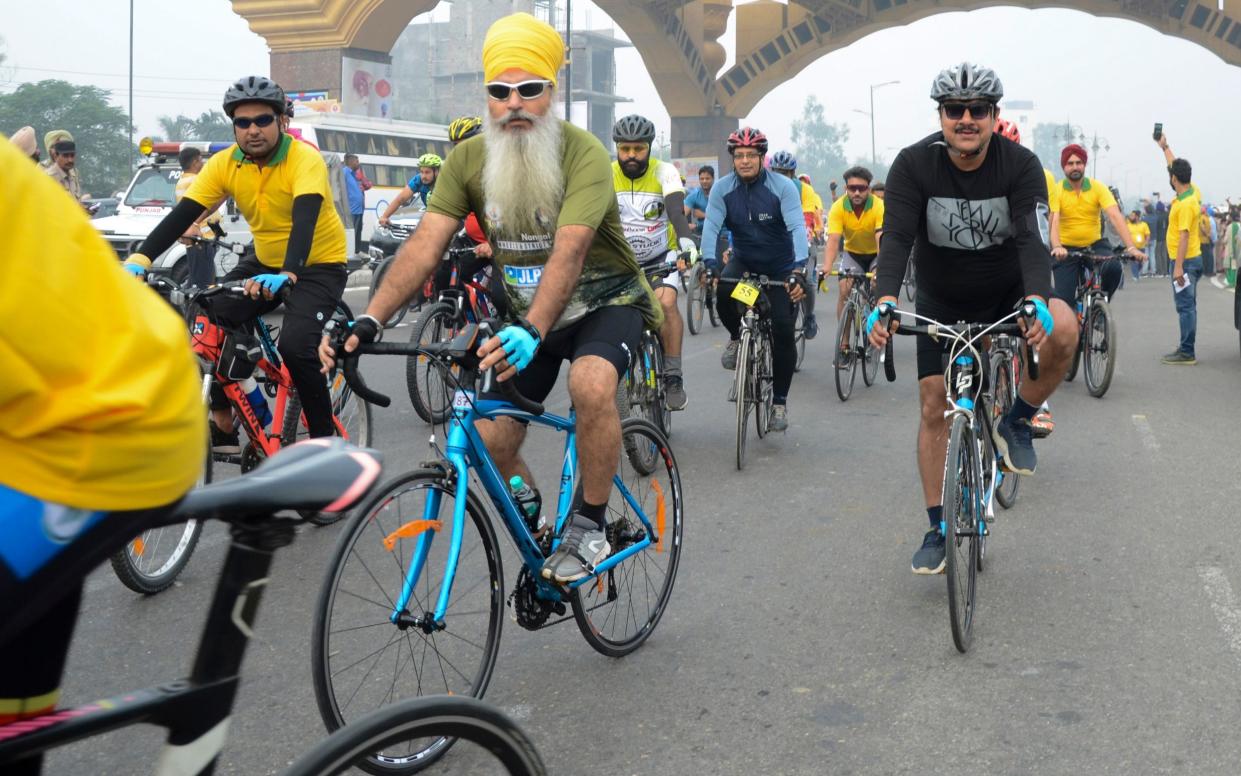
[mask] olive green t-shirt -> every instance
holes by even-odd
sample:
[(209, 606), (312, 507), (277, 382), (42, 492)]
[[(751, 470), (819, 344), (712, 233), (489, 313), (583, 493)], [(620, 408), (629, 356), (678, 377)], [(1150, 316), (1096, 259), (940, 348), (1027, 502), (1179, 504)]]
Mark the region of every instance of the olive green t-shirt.
[(479, 214), (493, 250), (493, 259), (502, 278), (510, 308), (515, 314), (524, 316), (530, 307), (544, 267), (552, 252), (555, 228), (580, 224), (596, 231), (571, 299), (552, 330), (561, 329), (600, 308), (610, 306), (634, 306), (641, 311), (648, 325), (657, 330), (662, 322), (662, 312), (621, 228), (609, 157), (601, 143), (587, 131), (562, 121), (562, 171), (565, 194), (553, 228), (549, 221), (546, 231), (534, 234), (506, 232), (500, 214), (489, 213), (481, 181), (486, 153), (485, 136), (477, 136), (459, 144), (443, 163), (428, 210), (462, 220), (471, 212)]

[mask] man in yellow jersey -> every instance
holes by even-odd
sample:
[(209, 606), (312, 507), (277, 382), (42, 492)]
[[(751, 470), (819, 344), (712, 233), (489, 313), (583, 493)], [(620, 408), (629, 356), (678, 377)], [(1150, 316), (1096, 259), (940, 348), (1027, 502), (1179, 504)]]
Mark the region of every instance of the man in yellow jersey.
[[(1150, 240), (1151, 232), (1148, 224), (1142, 220), (1140, 210), (1134, 209), (1129, 214), (1128, 220), (1126, 225), (1136, 247), (1145, 253)], [(1136, 281), (1140, 276), (1141, 265), (1135, 263), (1132, 267), (1132, 275)]]
[[(688, 254), (690, 263), (697, 260), (698, 250), (692, 238), (685, 212), (685, 190), (675, 166), (651, 157), (651, 144), (655, 136), (655, 127), (648, 118), (634, 114), (620, 118), (613, 126), (613, 140), (616, 144), (617, 158), (612, 164), (613, 185), (617, 198), (622, 228), (638, 262), (645, 272), (652, 274), (667, 269), (672, 270), (652, 285), (664, 311), (664, 322), (659, 332), (665, 358), (664, 367), (665, 397), (669, 410), (684, 410), (688, 400), (684, 386), (681, 360), (684, 326), (677, 303), (681, 271), (689, 268), (679, 254)], [(676, 265), (675, 269), (668, 266), (670, 258)]]
[(1169, 259), (1173, 264), (1171, 271), (1175, 305), (1178, 315), (1180, 341), (1177, 350), (1163, 357), (1162, 363), (1169, 365), (1196, 365), (1196, 325), (1197, 321), (1196, 286), (1204, 271), (1199, 224), (1201, 213), (1201, 195), (1196, 186), (1192, 184), (1192, 167), (1187, 160), (1176, 158), (1169, 147), (1166, 135), (1161, 135), (1157, 141), (1168, 163), (1169, 183), (1177, 194), (1168, 213), (1167, 243)]
[[(248, 76), (237, 81), (226, 92), (222, 109), (233, 121), (236, 143), (231, 149), (214, 155), (195, 179), (186, 194), (127, 261), (124, 267), (139, 276), (150, 266), (150, 256), (158, 256), (211, 206), (231, 195), (253, 232), (256, 256), (243, 258), (222, 280), (246, 280), (247, 298), (221, 297), (212, 304), (217, 323), (228, 330), (246, 326), (251, 320), (285, 304), (279, 348), (301, 401), (312, 438), (335, 434), (329, 390), (319, 370), (317, 348), (323, 327), (331, 317), (346, 285), (346, 244), (343, 224), (334, 206), (324, 159), (310, 144), (297, 142), (280, 128), (287, 101), (283, 89), (263, 76)], [(240, 451), (231, 411), (222, 390), (213, 390), (213, 450), (224, 453)]]
[[(115, 254), (90, 223), (78, 204), (15, 147), (0, 137), (0, 169), (7, 171), (0, 192), (0, 427), (0, 623), (0, 725), (52, 710), (78, 610), (84, 573), (132, 535), (149, 510), (165, 510), (189, 490), (203, 469), (206, 437), (199, 373), (188, 344), (185, 325), (165, 302), (118, 269)], [(38, 773), (38, 758), (8, 765), (5, 773)]]
[[(846, 171), (843, 177), (847, 193), (833, 203), (828, 214), (826, 259), (820, 271), (824, 273), (830, 270), (840, 257), (838, 269), (871, 272), (878, 252), (885, 210), (884, 200), (873, 195), (870, 190), (873, 174), (866, 168), (856, 166)], [(841, 276), (839, 286), (840, 293), (837, 304), (837, 320), (842, 313), (845, 301), (852, 288), (852, 280)]]
[[(1106, 185), (1085, 175), (1088, 158), (1087, 150), (1078, 144), (1070, 144), (1061, 151), (1061, 162), (1066, 177), (1060, 186), (1054, 212), (1059, 213), (1058, 242), (1054, 237), (1052, 243), (1054, 294), (1073, 308), (1078, 281), (1088, 267), (1081, 261), (1067, 257), (1069, 249), (1088, 250), (1098, 255), (1111, 253), (1111, 244), (1103, 237), (1101, 216), (1106, 216), (1125, 245), (1127, 254), (1138, 261), (1146, 257), (1134, 244), (1116, 200)], [(1109, 300), (1120, 284), (1122, 271), (1119, 260), (1113, 259), (1098, 266), (1102, 288)]]

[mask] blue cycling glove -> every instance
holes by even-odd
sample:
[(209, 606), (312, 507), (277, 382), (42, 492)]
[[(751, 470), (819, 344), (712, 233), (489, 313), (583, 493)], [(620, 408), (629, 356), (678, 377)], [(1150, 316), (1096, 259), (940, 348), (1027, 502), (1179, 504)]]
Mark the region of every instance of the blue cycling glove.
[(1047, 335), (1051, 335), (1054, 329), (1054, 321), (1046, 304), (1042, 299), (1034, 298), (1029, 300), (1034, 306), (1036, 313), (1036, 317)]
[(896, 305), (890, 302), (882, 302), (871, 311), (866, 320), (865, 327), (865, 334), (869, 336), (880, 317), (888, 313), (894, 313), (896, 310)]
[(145, 276), (147, 269), (139, 264), (127, 262), (122, 265), (123, 269), (134, 276), (140, 278)]
[(259, 274), (250, 279), (257, 283), (267, 291), (274, 295), (286, 284), (289, 282), (288, 276), (281, 274)]
[(540, 339), (525, 328), (515, 325), (510, 325), (500, 330), (497, 335), (501, 342), (506, 355), (507, 362), (519, 372), (523, 370), (531, 363), (540, 344)]

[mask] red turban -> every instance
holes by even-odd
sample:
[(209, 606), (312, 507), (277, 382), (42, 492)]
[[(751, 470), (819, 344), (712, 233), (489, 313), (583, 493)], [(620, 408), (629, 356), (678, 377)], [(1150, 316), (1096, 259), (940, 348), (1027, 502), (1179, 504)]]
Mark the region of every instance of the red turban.
[(1075, 155), (1080, 157), (1083, 163), (1088, 162), (1088, 154), (1085, 148), (1078, 144), (1070, 144), (1063, 149), (1061, 153), (1061, 163), (1062, 169), (1067, 163), (1070, 157)]

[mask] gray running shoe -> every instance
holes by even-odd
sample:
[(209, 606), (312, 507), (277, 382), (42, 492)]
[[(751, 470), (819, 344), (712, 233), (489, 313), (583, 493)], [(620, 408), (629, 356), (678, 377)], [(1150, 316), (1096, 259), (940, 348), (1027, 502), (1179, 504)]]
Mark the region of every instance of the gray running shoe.
[(680, 375), (669, 375), (665, 377), (665, 397), (668, 408), (673, 411), (685, 410), (688, 400), (683, 383), (683, 377)]
[(599, 528), (595, 523), (575, 515), (555, 552), (546, 560), (541, 572), (543, 578), (562, 584), (573, 582), (584, 578), (594, 571), (595, 566), (607, 557), (611, 549), (605, 531)]
[(944, 573), (945, 561), (945, 540), (938, 528), (932, 528), (925, 534), (922, 546), (913, 556), (911, 565), (913, 573), (921, 575), (936, 575)]
[(1196, 357), (1178, 350), (1178, 351), (1165, 355), (1162, 359), (1162, 363), (1166, 365), (1197, 365)]
[(787, 406), (782, 404), (776, 404), (772, 406), (769, 424), (770, 431), (786, 431), (788, 428), (788, 417)]
[(722, 367), (727, 370), (734, 370), (736, 366), (738, 349), (739, 349), (739, 340), (730, 340), (723, 352), (721, 358)]

